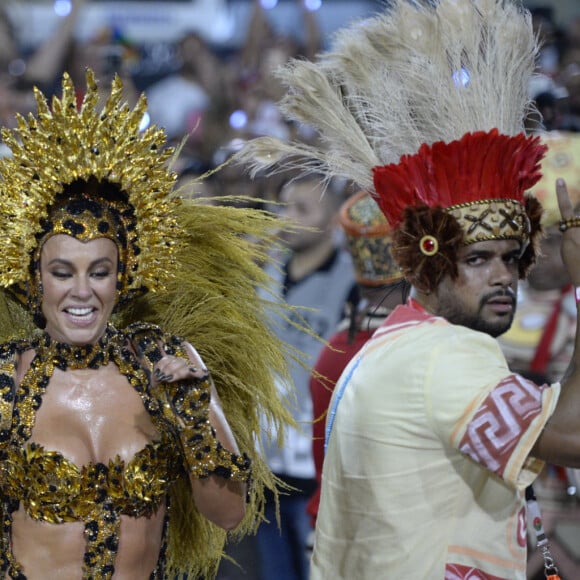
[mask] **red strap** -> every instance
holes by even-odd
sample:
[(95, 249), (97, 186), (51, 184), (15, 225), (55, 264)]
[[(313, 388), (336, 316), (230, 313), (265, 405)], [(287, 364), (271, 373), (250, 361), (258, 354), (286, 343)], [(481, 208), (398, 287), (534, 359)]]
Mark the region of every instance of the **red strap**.
[(568, 292), (572, 286), (568, 285), (562, 288), (560, 297), (556, 302), (537, 347), (534, 357), (530, 365), (530, 370), (540, 374), (544, 374), (549, 361), (552, 342), (557, 328), (559, 316), (561, 311), (563, 298)]

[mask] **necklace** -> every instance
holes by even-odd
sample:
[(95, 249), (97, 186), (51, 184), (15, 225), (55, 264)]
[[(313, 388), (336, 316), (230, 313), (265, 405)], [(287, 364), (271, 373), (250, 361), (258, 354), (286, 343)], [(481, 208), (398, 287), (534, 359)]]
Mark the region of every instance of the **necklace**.
[(119, 352), (123, 342), (123, 335), (111, 325), (108, 325), (97, 343), (79, 346), (55, 341), (46, 332), (38, 339), (38, 343), (34, 345), (40, 359), (46, 361), (50, 360), (53, 365), (61, 370), (72, 369), (81, 369), (85, 368), (96, 369), (101, 366), (106, 366), (110, 360), (118, 358)]

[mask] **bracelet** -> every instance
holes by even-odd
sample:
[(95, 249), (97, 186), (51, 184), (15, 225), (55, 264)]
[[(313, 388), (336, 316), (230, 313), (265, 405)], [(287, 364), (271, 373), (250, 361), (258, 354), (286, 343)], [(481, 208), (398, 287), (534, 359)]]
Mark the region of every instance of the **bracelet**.
[(245, 454), (239, 455), (228, 450), (217, 440), (215, 430), (210, 426), (209, 420), (205, 420), (192, 427), (184, 428), (179, 435), (182, 445), (183, 454), (187, 471), (192, 475), (198, 478), (206, 478), (213, 474), (234, 481), (248, 483), (251, 478), (252, 470), (252, 464), (250, 458)]
[(209, 409), (211, 380), (208, 372), (203, 377), (197, 378), (189, 382), (178, 382), (166, 385), (166, 403), (163, 407), (165, 419), (172, 427), (181, 444), (184, 466), (191, 475), (198, 478), (205, 478), (214, 475), (235, 481), (249, 483), (252, 472), (252, 462), (246, 453), (239, 455), (227, 449), (218, 441), (215, 430), (209, 420)]
[(559, 223), (559, 229), (560, 231), (564, 232), (568, 229), (574, 227), (580, 227), (580, 216), (574, 216), (574, 217), (566, 219), (561, 220)]

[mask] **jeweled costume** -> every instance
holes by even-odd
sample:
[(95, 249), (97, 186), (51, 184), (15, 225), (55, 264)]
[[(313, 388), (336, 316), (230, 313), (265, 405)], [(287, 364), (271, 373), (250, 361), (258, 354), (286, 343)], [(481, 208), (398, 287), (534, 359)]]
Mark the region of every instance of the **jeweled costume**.
[[(199, 204), (186, 200), (173, 190), (174, 176), (167, 166), (173, 152), (166, 148), (162, 129), (139, 130), (147, 104), (143, 97), (132, 111), (122, 100), (121, 80), (114, 79), (111, 94), (101, 111), (97, 109), (97, 84), (88, 70), (86, 95), (78, 111), (74, 86), (65, 74), (62, 97), (53, 99), (50, 106), (37, 90), (38, 116), (18, 119), (18, 129), (1, 133), (12, 154), (0, 161), (0, 226), (3, 249), (0, 264), (2, 337), (15, 337), (0, 346), (0, 487), (2, 499), (1, 573), (22, 580), (27, 573), (15, 559), (11, 547), (12, 515), (21, 505), (32, 519), (58, 525), (80, 520), (84, 525), (85, 547), (82, 578), (109, 578), (114, 574), (122, 516), (145, 517), (165, 508), (161, 549), (153, 578), (172, 578), (184, 572), (194, 577), (214, 575), (222, 551), (226, 533), (201, 516), (193, 503), (188, 475), (202, 478), (213, 474), (250, 483), (246, 517), (236, 532), (242, 534), (258, 526), (265, 487), (274, 488), (275, 480), (254, 447), (261, 412), (277, 425), (288, 419), (276, 396), (271, 372), (286, 372), (284, 347), (267, 329), (256, 288), (268, 284), (258, 263), (264, 258), (260, 241), (271, 242), (273, 216), (261, 212)], [(137, 392), (159, 435), (127, 461), (115, 457), (107, 463), (74, 464), (60, 453), (29, 441), (36, 415), (55, 369), (97, 369), (113, 363)], [(41, 244), (55, 234), (66, 234), (83, 241), (104, 237), (112, 240), (118, 247), (117, 303), (113, 322), (96, 345), (78, 346), (57, 343), (42, 331), (40, 260)], [(168, 383), (153, 393), (150, 378), (154, 363), (164, 354), (187, 358), (183, 341), (194, 344), (213, 374), (188, 385)], [(232, 454), (218, 443), (208, 418), (209, 381), (213, 379), (242, 455)], [(186, 438), (175, 424), (175, 410), (190, 427)], [(31, 350), (35, 351), (28, 368), (22, 367), (21, 356)]]

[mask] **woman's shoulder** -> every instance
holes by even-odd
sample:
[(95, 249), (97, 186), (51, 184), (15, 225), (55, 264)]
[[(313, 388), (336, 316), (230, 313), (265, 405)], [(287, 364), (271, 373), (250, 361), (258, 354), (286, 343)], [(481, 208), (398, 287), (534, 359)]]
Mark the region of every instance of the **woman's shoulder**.
[(16, 358), (20, 354), (28, 350), (34, 349), (34, 339), (29, 339), (21, 338), (19, 339), (14, 339), (0, 343), (0, 364), (11, 359)]
[(165, 352), (172, 355), (176, 350), (180, 350), (186, 341), (181, 337), (165, 331), (159, 326), (155, 324), (147, 322), (135, 322), (126, 327), (123, 331), (124, 336), (134, 347), (139, 352), (144, 354), (156, 347), (162, 347)]

